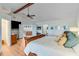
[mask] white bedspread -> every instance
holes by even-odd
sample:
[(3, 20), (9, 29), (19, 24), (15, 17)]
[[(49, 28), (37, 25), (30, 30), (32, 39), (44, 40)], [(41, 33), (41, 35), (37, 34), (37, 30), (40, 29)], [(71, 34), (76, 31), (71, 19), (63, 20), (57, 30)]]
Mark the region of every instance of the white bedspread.
[(56, 39), (58, 38), (54, 36), (46, 36), (44, 37), (39, 39), (31, 42), (28, 44), (24, 50), (24, 51), (27, 55), (30, 51), (31, 52), (35, 53), (39, 56), (72, 56), (77, 54), (70, 48), (65, 48), (61, 46), (59, 46), (55, 40)]

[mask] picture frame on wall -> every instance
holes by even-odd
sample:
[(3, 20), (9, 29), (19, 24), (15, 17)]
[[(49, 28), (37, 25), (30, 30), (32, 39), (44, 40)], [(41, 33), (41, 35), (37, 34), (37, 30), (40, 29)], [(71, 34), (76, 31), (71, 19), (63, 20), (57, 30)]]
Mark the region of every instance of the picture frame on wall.
[(55, 29), (58, 29), (58, 26), (55, 26)]
[(63, 26), (64, 30), (66, 29), (66, 26)]
[(53, 28), (55, 27), (51, 27), (51, 30), (55, 29)]
[(41, 26), (39, 26), (38, 25), (37, 30), (41, 30)]

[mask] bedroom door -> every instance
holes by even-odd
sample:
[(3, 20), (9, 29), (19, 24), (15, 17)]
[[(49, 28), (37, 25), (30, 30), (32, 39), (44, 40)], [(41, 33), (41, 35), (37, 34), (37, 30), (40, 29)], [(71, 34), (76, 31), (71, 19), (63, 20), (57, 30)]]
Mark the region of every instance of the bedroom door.
[(10, 39), (11, 41), (10, 36), (10, 31), (11, 33), (10, 28), (10, 21), (6, 19), (2, 18), (1, 20), (2, 24), (1, 27), (2, 31), (1, 35), (2, 33), (2, 41), (8, 45), (9, 46), (11, 42)]

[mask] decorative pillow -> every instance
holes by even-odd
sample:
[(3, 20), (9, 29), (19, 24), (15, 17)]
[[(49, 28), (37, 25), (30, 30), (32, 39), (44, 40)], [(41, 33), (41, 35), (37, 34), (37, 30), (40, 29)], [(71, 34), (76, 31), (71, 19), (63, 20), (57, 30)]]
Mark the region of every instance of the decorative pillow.
[(59, 41), (58, 42), (59, 45), (63, 46), (67, 40), (67, 38), (65, 37), (61, 37)]
[(76, 34), (72, 32), (72, 33), (76, 38)]
[(59, 41), (62, 36), (63, 35), (61, 35), (57, 36), (58, 37), (54, 40), (57, 42)]
[(79, 43), (79, 39), (72, 34), (73, 33), (69, 33), (67, 34), (68, 38), (68, 39), (64, 46), (67, 48), (71, 48), (75, 46), (75, 45)]

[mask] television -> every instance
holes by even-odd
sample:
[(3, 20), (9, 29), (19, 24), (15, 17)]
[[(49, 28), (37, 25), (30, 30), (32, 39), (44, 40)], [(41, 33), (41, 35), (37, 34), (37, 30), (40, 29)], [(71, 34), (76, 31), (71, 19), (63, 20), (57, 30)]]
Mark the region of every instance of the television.
[(21, 22), (15, 21), (11, 21), (11, 28), (14, 29), (19, 29), (19, 24), (21, 24)]

